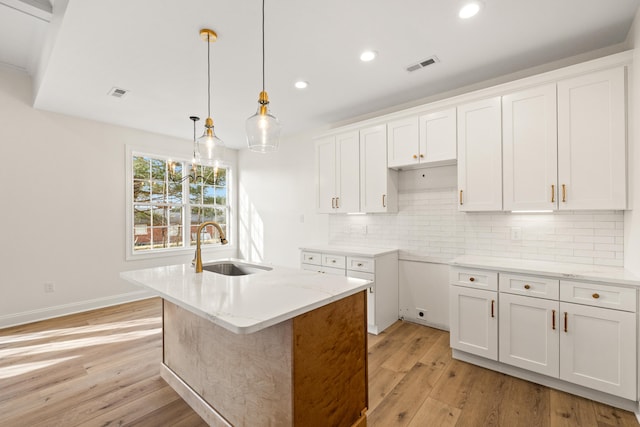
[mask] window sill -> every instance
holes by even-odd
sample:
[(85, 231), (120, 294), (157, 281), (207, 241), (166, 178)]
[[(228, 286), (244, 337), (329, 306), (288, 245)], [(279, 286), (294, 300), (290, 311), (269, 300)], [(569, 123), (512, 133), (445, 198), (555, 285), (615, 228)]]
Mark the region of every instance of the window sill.
[[(191, 247), (176, 249), (158, 250), (149, 252), (137, 253), (127, 253), (125, 260), (128, 261), (134, 261), (154, 259), (183, 257), (189, 255), (193, 257), (196, 248), (193, 246)], [(220, 245), (212, 247), (202, 247), (203, 258), (208, 257), (215, 256), (215, 254), (226, 252), (235, 252), (237, 248), (232, 244), (225, 245)]]

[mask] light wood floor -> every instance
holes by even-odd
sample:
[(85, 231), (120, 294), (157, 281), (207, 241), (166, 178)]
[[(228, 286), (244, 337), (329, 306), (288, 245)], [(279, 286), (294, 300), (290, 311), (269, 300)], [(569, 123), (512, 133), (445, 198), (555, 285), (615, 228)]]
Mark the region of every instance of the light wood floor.
[[(206, 425), (158, 375), (161, 357), (161, 300), (152, 299), (7, 329), (0, 330), (0, 427), (21, 426), (150, 426), (202, 426)], [(638, 426), (633, 414), (450, 359), (449, 333), (405, 322), (398, 322), (382, 334), (369, 337), (370, 406), (368, 426), (506, 426)]]

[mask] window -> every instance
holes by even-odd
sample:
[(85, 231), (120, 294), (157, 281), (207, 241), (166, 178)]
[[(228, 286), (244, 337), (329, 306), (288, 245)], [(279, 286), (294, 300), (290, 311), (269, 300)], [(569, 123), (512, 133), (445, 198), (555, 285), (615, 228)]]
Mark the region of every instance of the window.
[[(154, 253), (190, 248), (196, 244), (198, 226), (204, 221), (213, 221), (218, 222), (229, 240), (229, 213), (228, 168), (197, 165), (184, 161), (176, 161), (156, 155), (150, 155), (131, 152), (131, 175), (130, 186), (131, 220), (129, 224), (130, 247), (129, 254)], [(214, 227), (206, 227), (201, 234), (201, 245), (220, 246), (220, 235)]]

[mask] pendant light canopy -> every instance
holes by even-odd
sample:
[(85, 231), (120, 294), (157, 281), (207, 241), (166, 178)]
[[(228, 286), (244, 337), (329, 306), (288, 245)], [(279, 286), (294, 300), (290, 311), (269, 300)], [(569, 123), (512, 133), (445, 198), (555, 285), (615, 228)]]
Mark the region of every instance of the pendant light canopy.
[(217, 34), (212, 30), (203, 28), (200, 32), (201, 39), (207, 42), (207, 78), (208, 86), (207, 90), (208, 98), (208, 115), (205, 121), (205, 129), (203, 134), (197, 141), (197, 146), (200, 156), (201, 163), (206, 165), (215, 166), (219, 166), (223, 159), (225, 149), (224, 142), (215, 135), (214, 128), (214, 123), (211, 117), (211, 82), (210, 59), (210, 45), (217, 40)]
[(272, 152), (278, 150), (281, 127), (279, 122), (275, 116), (269, 110), (269, 102), (268, 95), (265, 89), (265, 33), (264, 29), (265, 15), (265, 0), (262, 0), (262, 91), (260, 92), (258, 101), (259, 105), (256, 114), (248, 118), (246, 122), (246, 130), (248, 146), (251, 151), (260, 152)]

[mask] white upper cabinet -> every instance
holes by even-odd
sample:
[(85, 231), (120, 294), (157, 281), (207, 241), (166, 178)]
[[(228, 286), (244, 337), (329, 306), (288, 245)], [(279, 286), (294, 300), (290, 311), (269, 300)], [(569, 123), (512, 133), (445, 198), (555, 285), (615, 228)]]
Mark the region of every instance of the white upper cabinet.
[(317, 196), (316, 204), (318, 212), (323, 213), (332, 213), (335, 209), (336, 185), (336, 150), (335, 137), (328, 137), (317, 141), (315, 146), (316, 156), (316, 172)]
[(360, 130), (360, 208), (362, 212), (374, 213), (383, 212), (397, 212), (397, 172), (387, 168), (387, 128), (384, 124)]
[(456, 162), (456, 108), (450, 108), (445, 110), (431, 112), (417, 117), (412, 117), (391, 121), (387, 124), (388, 130), (388, 167), (395, 168), (450, 164)]
[(459, 211), (493, 211), (502, 209), (502, 138), (501, 115), (501, 97), (495, 97), (462, 105), (457, 108), (458, 126), (458, 169)]
[(415, 165), (419, 163), (419, 132), (418, 117), (411, 117), (403, 119), (392, 121), (387, 124), (388, 132), (388, 150), (387, 155), (389, 168)]
[(559, 208), (568, 210), (589, 209), (626, 209), (626, 120), (625, 97), (625, 71), (623, 66), (613, 69), (592, 73), (558, 82), (558, 140)]
[(338, 213), (359, 212), (360, 195), (359, 166), (359, 135), (357, 131), (321, 139), (316, 142), (316, 161), (317, 203), (318, 213)]
[(419, 121), (419, 161), (422, 163), (429, 163), (442, 164), (455, 162), (457, 149), (456, 108), (451, 108), (444, 110), (430, 113), (420, 116)]
[(502, 100), (503, 152), (503, 210), (557, 210), (557, 132), (556, 109), (556, 84), (550, 84), (539, 87), (503, 96)]

